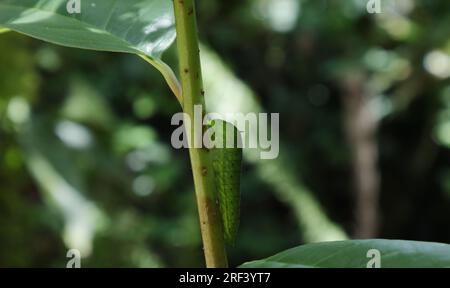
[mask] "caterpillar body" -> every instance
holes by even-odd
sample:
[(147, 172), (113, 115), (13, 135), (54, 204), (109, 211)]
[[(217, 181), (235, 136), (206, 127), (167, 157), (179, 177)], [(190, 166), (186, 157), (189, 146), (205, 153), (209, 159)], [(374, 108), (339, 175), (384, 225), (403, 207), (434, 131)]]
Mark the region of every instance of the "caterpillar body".
[[(236, 127), (225, 121), (219, 120), (215, 120), (210, 124), (214, 129), (216, 147), (212, 149), (212, 161), (215, 174), (215, 183), (218, 194), (219, 206), (223, 225), (224, 239), (230, 245), (234, 244), (238, 229), (240, 220), (240, 179), (242, 160), (242, 148), (239, 148), (237, 144), (240, 140), (240, 134)], [(231, 140), (233, 148), (227, 148), (227, 141), (229, 144)], [(233, 131), (233, 135), (231, 135), (230, 131)]]

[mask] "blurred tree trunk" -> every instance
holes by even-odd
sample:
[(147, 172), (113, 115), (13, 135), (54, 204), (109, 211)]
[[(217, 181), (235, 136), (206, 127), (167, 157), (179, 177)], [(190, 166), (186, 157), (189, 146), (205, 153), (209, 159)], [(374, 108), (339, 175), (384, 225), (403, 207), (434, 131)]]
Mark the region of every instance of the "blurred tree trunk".
[(355, 225), (354, 236), (358, 238), (372, 238), (376, 236), (378, 231), (378, 218), (379, 184), (380, 178), (377, 166), (378, 151), (377, 138), (378, 121), (377, 117), (370, 108), (370, 100), (371, 96), (364, 90), (364, 79), (360, 77), (347, 77), (343, 82), (343, 91), (342, 100), (345, 112), (345, 128), (349, 145), (351, 150), (353, 175), (353, 181), (356, 197), (356, 204), (355, 213), (356, 221)]

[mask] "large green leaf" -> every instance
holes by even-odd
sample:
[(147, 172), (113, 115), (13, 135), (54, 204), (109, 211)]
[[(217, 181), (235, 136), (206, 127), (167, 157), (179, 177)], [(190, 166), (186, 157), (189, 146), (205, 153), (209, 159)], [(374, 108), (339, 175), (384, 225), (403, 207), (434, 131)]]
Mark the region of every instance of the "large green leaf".
[(175, 94), (179, 96), (179, 88), (175, 77), (171, 69), (161, 61), (162, 53), (170, 47), (176, 37), (172, 1), (164, 0), (81, 0), (81, 13), (69, 13), (67, 8), (68, 0), (0, 0), (0, 26), (21, 33), (52, 43), (70, 47), (106, 51), (132, 53), (140, 55), (157, 68), (165, 77)]
[(372, 249), (377, 249), (380, 254), (380, 266), (383, 268), (389, 268), (400, 267), (404, 268), (423, 267), (445, 267), (450, 268), (450, 245), (439, 243), (398, 240), (393, 240), (374, 239), (372, 240), (355, 240), (317, 243), (309, 244), (290, 249), (265, 259), (246, 263), (240, 266), (244, 268), (294, 268), (298, 267), (319, 268), (365, 268), (372, 257), (368, 252)]

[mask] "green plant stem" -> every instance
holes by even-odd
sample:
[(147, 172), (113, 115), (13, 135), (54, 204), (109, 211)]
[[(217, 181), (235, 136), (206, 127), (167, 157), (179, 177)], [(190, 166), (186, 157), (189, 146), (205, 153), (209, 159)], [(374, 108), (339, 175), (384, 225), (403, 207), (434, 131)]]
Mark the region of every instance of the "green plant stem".
[[(188, 135), (188, 139), (191, 148), (189, 150), (196, 194), (205, 258), (207, 267), (228, 267), (227, 259), (223, 234), (222, 222), (218, 205), (216, 189), (214, 181), (214, 173), (210, 154), (206, 148), (194, 148), (192, 144), (198, 137), (202, 137), (203, 131), (196, 131), (196, 125), (191, 125), (190, 121), (185, 121), (185, 127)], [(195, 6), (194, 0), (174, 0), (174, 5), (177, 35), (177, 42), (183, 98), (183, 111), (190, 119), (194, 120), (194, 105), (201, 105), (203, 114), (205, 111), (205, 105), (200, 62)]]

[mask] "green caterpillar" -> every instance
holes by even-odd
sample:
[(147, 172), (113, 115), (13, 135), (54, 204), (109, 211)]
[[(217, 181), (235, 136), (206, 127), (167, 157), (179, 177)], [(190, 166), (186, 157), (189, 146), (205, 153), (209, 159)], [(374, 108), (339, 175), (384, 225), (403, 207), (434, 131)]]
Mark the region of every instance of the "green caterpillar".
[[(237, 146), (240, 136), (238, 129), (228, 122), (220, 120), (215, 120), (210, 124), (214, 129), (216, 147), (211, 150), (212, 154), (213, 167), (215, 174), (215, 182), (218, 193), (219, 207), (222, 219), (225, 240), (228, 244), (233, 245), (237, 234), (240, 218), (240, 177), (242, 161), (242, 149)], [(234, 141), (234, 148), (226, 148), (227, 138), (227, 128), (235, 134), (230, 136)]]

